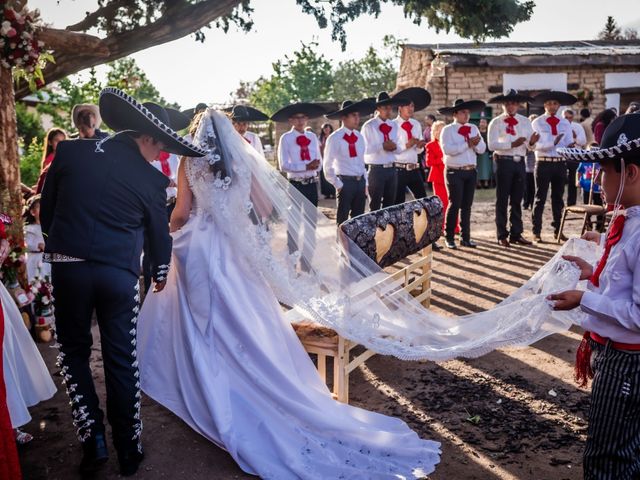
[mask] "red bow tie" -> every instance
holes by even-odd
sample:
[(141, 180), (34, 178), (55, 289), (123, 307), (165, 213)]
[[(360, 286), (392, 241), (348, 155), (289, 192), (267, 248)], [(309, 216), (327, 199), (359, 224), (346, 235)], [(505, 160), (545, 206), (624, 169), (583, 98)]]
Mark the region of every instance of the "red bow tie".
[(468, 142), (471, 131), (471, 127), (468, 125), (461, 125), (463, 126), (459, 127), (458, 132), (461, 136), (462, 135)]
[(548, 116), (546, 120), (546, 121), (550, 126), (552, 135), (556, 135), (558, 134), (557, 127), (560, 121), (560, 119), (554, 116)]
[(391, 126), (385, 123), (381, 123), (378, 129), (382, 132), (383, 136), (385, 142), (390, 140), (389, 133), (391, 132), (392, 128)]
[(297, 146), (300, 146), (300, 160), (310, 161), (311, 160), (310, 156), (309, 145), (312, 141), (304, 135), (299, 135), (296, 139)]
[(353, 132), (349, 134), (345, 133), (342, 138), (348, 143), (349, 151), (349, 156), (353, 158), (353, 157), (357, 157), (356, 143), (358, 139), (358, 137)]
[(506, 129), (506, 133), (510, 135), (516, 135), (516, 132), (514, 127), (518, 124), (518, 120), (513, 116), (509, 116), (504, 119), (504, 121), (507, 125)]
[(168, 159), (170, 158), (170, 154), (166, 152), (162, 151), (161, 151), (158, 157), (158, 161), (159, 160), (161, 164), (161, 168), (162, 172), (165, 176), (169, 177), (171, 176), (171, 172), (170, 165)]
[(590, 279), (590, 282), (597, 287), (599, 286), (599, 278), (605, 266), (612, 247), (620, 241), (622, 234), (626, 216), (621, 215), (617, 216), (610, 228), (605, 243), (603, 254), (597, 266)]
[(413, 137), (412, 134), (412, 130), (413, 126), (410, 121), (406, 121), (401, 124), (401, 128), (406, 131), (407, 135), (407, 139), (409, 140)]

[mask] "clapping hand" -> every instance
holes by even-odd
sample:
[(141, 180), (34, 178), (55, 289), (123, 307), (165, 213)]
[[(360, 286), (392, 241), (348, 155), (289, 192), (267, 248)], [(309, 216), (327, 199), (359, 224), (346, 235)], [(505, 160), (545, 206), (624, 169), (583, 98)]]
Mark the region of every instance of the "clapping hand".
[(516, 148), (522, 145), (523, 145), (526, 140), (526, 137), (518, 137), (516, 140), (511, 143), (511, 147), (514, 148)]
[(530, 141), (529, 139), (529, 143), (532, 147), (540, 138), (540, 134), (538, 132), (534, 132), (531, 136)]
[(411, 148), (415, 146), (419, 143), (419, 140), (416, 138), (411, 137), (407, 142), (406, 146), (407, 148)]
[(593, 269), (592, 265), (587, 262), (583, 259), (579, 257), (567, 255), (563, 255), (562, 258), (575, 264), (581, 271), (580, 280), (585, 280), (591, 277), (593, 273)]
[(396, 143), (390, 140), (386, 140), (388, 141), (383, 142), (383, 149), (390, 152), (395, 151), (397, 147)]
[(564, 135), (563, 133), (557, 135), (554, 141), (554, 146), (558, 145), (558, 144), (562, 139)]
[(593, 242), (597, 244), (599, 244), (601, 239), (601, 235), (599, 232), (593, 231), (588, 231), (583, 234), (581, 238), (585, 240)]
[(156, 282), (154, 285), (153, 292), (156, 293), (160, 292), (165, 288), (166, 284), (166, 280), (165, 280), (161, 282)]
[(307, 164), (306, 169), (307, 170), (315, 170), (319, 167), (320, 163), (320, 161), (319, 159), (315, 159)]
[(476, 135), (476, 136), (469, 138), (467, 142), (470, 147), (473, 148), (478, 145), (481, 139), (481, 137), (480, 135)]

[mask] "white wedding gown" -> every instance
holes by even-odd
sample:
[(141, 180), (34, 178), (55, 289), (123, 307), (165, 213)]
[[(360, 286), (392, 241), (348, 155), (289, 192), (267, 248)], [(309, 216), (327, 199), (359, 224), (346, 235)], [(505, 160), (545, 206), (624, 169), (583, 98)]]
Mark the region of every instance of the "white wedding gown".
[[(173, 236), (173, 261), (165, 289), (160, 293), (147, 295), (138, 320), (138, 351), (142, 389), (152, 398), (173, 412), (199, 433), (230, 453), (244, 471), (268, 479), (379, 479), (418, 478), (432, 472), (439, 461), (439, 443), (421, 439), (401, 420), (336, 402), (321, 379), (268, 285), (235, 245), (243, 241), (241, 230), (232, 238), (219, 226), (223, 216), (194, 206), (192, 216), (185, 226)], [(210, 200), (201, 198), (193, 187), (195, 205)], [(197, 160), (189, 159), (190, 168), (202, 168)]]

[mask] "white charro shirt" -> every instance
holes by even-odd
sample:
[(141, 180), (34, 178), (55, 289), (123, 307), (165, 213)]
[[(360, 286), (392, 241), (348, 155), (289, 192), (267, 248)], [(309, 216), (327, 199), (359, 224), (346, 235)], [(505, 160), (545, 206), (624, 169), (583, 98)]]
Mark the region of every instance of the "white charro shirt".
[[(492, 119), (488, 127), (487, 141), (489, 150), (493, 151), (499, 155), (510, 156), (519, 156), (525, 158), (527, 154), (528, 149), (534, 147), (529, 147), (529, 142), (531, 137), (534, 132), (531, 123), (527, 117), (517, 114), (513, 116), (518, 123), (512, 126), (515, 134), (507, 132), (509, 126), (506, 122), (509, 116), (506, 112)], [(526, 141), (521, 146), (514, 148), (511, 147), (512, 142), (521, 137), (525, 137)]]
[[(620, 241), (612, 247), (604, 268), (599, 277), (599, 287), (594, 287), (589, 281), (588, 289), (583, 295), (580, 306), (581, 310), (588, 314), (582, 325), (585, 330), (592, 331), (603, 337), (616, 342), (631, 344), (640, 344), (640, 206), (634, 206), (626, 209), (626, 218)], [(605, 241), (603, 234), (601, 244)]]
[(455, 122), (445, 126), (442, 130), (440, 137), (440, 143), (444, 156), (444, 161), (445, 167), (460, 167), (477, 164), (477, 155), (486, 152), (486, 144), (480, 136), (480, 142), (473, 148), (469, 146), (465, 137), (458, 131), (463, 127), (469, 127), (470, 131), (468, 137), (472, 138), (480, 135), (477, 127), (470, 123), (462, 124)]
[(246, 131), (243, 137), (261, 156), (264, 156), (264, 151), (262, 143), (258, 135), (250, 131)]
[(409, 139), (407, 132), (403, 127), (404, 122), (409, 122), (411, 125), (411, 133), (412, 137), (423, 141), (423, 133), (421, 124), (413, 118), (406, 120), (399, 116), (394, 120), (397, 124), (398, 128), (398, 149), (396, 155), (396, 162), (408, 164), (418, 162), (418, 154), (424, 151), (424, 148), (418, 148), (415, 146), (408, 148), (406, 146)]
[[(280, 137), (278, 148), (278, 159), (279, 169), (287, 174), (288, 179), (299, 179), (310, 178), (316, 176), (322, 167), (322, 161), (316, 170), (306, 170), (306, 167), (309, 162), (315, 160), (321, 160), (318, 137), (313, 133), (305, 131), (301, 133), (293, 128)], [(302, 160), (302, 148), (297, 144), (297, 138), (301, 136), (305, 136), (311, 141), (308, 145), (310, 160)]]
[[(543, 114), (534, 120), (532, 123), (533, 130), (539, 134), (540, 138), (534, 148), (536, 155), (536, 159), (543, 157), (560, 157), (556, 149), (563, 147), (568, 147), (573, 141), (573, 131), (568, 121), (560, 116), (554, 115), (560, 120), (556, 126), (557, 135), (554, 135), (551, 126), (547, 121), (549, 114)], [(559, 134), (563, 134), (563, 136), (557, 145), (553, 145), (555, 140)]]
[[(343, 184), (342, 180), (338, 177), (339, 175), (354, 176), (363, 176), (367, 179), (364, 160), (365, 148), (365, 144), (363, 136), (356, 130), (349, 130), (343, 126), (330, 134), (326, 141), (325, 146), (323, 162), (323, 169), (325, 177), (336, 189), (342, 188)], [(358, 138), (354, 145), (356, 150), (356, 157), (350, 155), (349, 143), (343, 136), (353, 134)]]
[(581, 124), (574, 121), (570, 123), (572, 130), (575, 135), (574, 141), (576, 145), (576, 147), (581, 148), (585, 148), (587, 145), (587, 138), (585, 130)]
[(394, 163), (396, 160), (396, 152), (388, 152), (383, 149), (384, 135), (379, 126), (384, 123), (391, 127), (389, 134), (389, 139), (398, 145), (398, 126), (396, 122), (392, 120), (382, 120), (377, 116), (364, 123), (361, 132), (365, 142), (365, 149), (364, 160), (366, 164), (379, 165)]

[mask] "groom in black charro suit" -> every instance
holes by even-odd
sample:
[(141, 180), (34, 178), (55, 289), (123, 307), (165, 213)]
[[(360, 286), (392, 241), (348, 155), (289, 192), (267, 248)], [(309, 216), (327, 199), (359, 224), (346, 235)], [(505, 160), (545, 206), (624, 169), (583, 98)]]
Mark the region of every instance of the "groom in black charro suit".
[(60, 143), (43, 189), (41, 205), (41, 223), (46, 242), (44, 259), (52, 263), (52, 279), (55, 295), (57, 341), (60, 352), (58, 360), (72, 409), (73, 421), (83, 448), (80, 470), (83, 474), (91, 473), (108, 460), (103, 419), (89, 365), (92, 341), (91, 318), (95, 309), (100, 332), (107, 394), (107, 416), (112, 428), (114, 445), (118, 455), (121, 474), (127, 476), (135, 473), (142, 459), (139, 376), (136, 355), (136, 324), (140, 298), (138, 284), (144, 235), (148, 235), (155, 291), (164, 289), (171, 253), (171, 239), (169, 235), (166, 210), (166, 190), (169, 180), (150, 164), (162, 150), (180, 155), (201, 156), (205, 153), (182, 138), (169, 127), (171, 120), (164, 108), (154, 104), (140, 104), (118, 89), (104, 89), (100, 98), (100, 112), (105, 123), (119, 134), (103, 140), (75, 140)]

